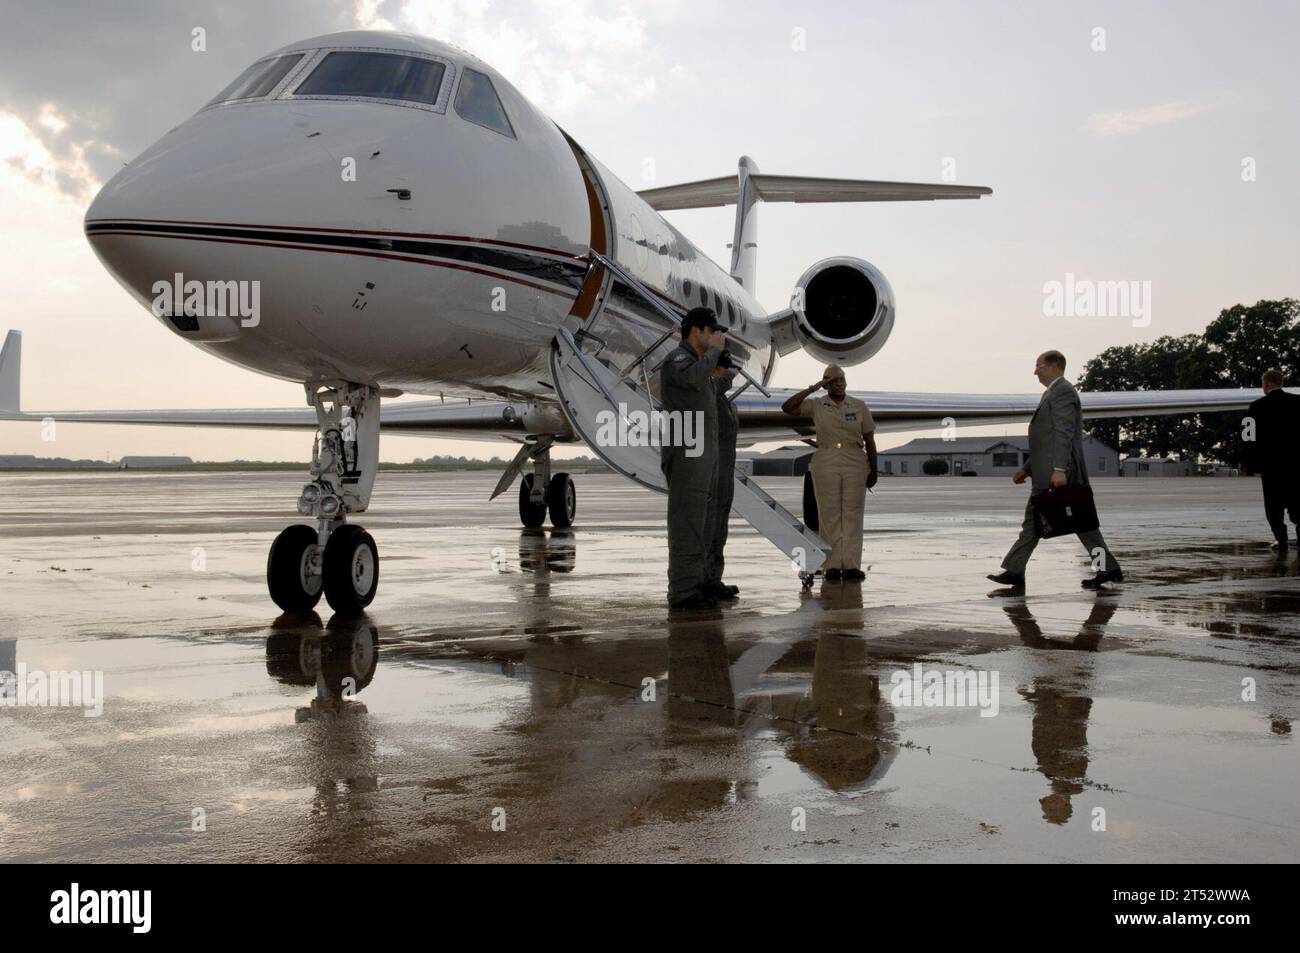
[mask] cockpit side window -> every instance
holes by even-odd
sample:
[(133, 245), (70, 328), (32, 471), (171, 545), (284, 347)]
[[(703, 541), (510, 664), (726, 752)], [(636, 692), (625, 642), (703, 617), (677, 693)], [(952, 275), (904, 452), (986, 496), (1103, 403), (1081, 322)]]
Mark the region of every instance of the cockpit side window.
[(463, 118), (513, 139), (517, 137), (489, 77), (484, 74), (464, 67), (455, 99), (455, 110)]
[(263, 98), (269, 95), (301, 60), (305, 54), (295, 53), (260, 61), (252, 65), (207, 105), (214, 105), (226, 102)]
[(444, 63), (394, 53), (371, 51), (335, 51), (327, 54), (304, 81), (293, 92), (294, 97), (339, 97), (402, 101), (433, 107), (439, 104), (439, 92), (446, 69)]

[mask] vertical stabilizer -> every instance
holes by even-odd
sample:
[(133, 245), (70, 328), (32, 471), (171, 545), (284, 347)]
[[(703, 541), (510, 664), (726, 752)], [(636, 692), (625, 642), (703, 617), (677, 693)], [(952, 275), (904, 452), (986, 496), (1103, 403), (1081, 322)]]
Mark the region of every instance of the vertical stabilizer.
[(755, 291), (757, 240), (758, 191), (750, 176), (758, 172), (758, 167), (749, 156), (741, 156), (738, 167), (738, 187), (735, 224), (732, 246), (731, 276), (736, 280), (752, 295)]
[(16, 330), (10, 330), (5, 339), (3, 347), (0, 351), (0, 413), (20, 413), (20, 371), (22, 334)]

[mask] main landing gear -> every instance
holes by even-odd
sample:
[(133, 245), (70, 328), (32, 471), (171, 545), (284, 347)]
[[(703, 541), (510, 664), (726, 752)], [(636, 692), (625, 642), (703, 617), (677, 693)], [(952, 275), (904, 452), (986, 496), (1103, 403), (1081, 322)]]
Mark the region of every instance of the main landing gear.
[(282, 531), (272, 544), (267, 560), (267, 583), (272, 600), (285, 612), (306, 612), (317, 604), (322, 594), (336, 612), (357, 612), (371, 603), (378, 588), (379, 558), (375, 540), (360, 526), (346, 522), (347, 514), (365, 512), (373, 486), (378, 459), (379, 395), (376, 388), (340, 383), (328, 385), (307, 385), (308, 402), (316, 409), (319, 426), (310, 468), (311, 481), (304, 486), (297, 505), (299, 513), (315, 520), (316, 525), (294, 524)]
[(573, 479), (565, 472), (551, 473), (549, 450), (543, 450), (532, 457), (534, 472), (523, 475), (520, 483), (518, 499), (520, 519), (525, 528), (540, 528), (548, 515), (554, 528), (560, 529), (572, 526), (576, 513), (576, 491)]

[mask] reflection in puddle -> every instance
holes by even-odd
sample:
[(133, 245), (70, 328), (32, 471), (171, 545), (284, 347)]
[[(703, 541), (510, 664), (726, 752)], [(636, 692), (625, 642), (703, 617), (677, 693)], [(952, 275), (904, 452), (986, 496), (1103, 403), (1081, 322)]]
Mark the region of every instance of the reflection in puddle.
[(378, 630), (364, 613), (351, 615), (335, 614), (324, 628), (316, 612), (302, 615), (285, 615), (276, 620), (266, 642), (266, 665), (269, 676), (285, 684), (316, 687), (316, 695), (309, 707), (297, 711), (296, 720), (300, 722), (324, 716), (329, 717), (367, 712), (364, 704), (353, 700), (373, 680), (378, 660)]

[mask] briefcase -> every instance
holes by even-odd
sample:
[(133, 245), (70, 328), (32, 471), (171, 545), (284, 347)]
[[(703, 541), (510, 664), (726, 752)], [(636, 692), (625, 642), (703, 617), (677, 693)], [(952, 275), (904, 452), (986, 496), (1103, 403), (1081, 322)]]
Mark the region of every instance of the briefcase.
[(1087, 485), (1068, 485), (1051, 488), (1030, 498), (1034, 510), (1037, 537), (1049, 538), (1092, 531), (1099, 528), (1099, 520), (1091, 487)]

